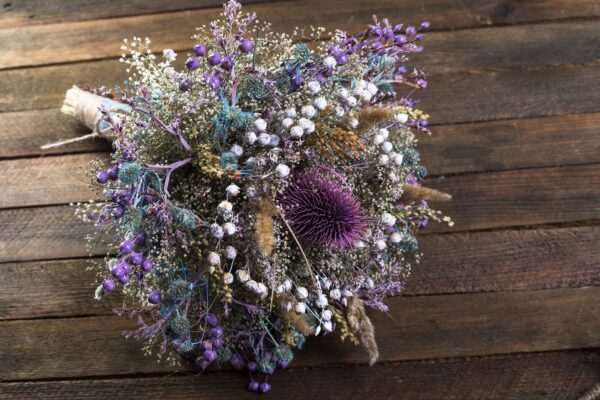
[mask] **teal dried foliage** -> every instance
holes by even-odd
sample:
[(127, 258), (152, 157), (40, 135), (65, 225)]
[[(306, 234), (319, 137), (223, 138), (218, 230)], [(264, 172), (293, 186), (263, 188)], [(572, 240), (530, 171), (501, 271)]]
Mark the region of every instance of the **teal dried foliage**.
[(125, 212), (121, 220), (121, 225), (127, 232), (134, 233), (140, 231), (143, 218), (143, 213), (142, 209), (134, 207), (128, 207)]
[(217, 361), (222, 364), (230, 361), (233, 355), (231, 349), (227, 347), (224, 347), (218, 350)]
[(306, 341), (306, 337), (301, 333), (297, 331), (293, 331), (292, 335), (292, 339), (297, 349), (302, 349)]
[(265, 357), (261, 358), (257, 364), (258, 371), (265, 374), (271, 374), (275, 371), (276, 366), (275, 362), (272, 361)]
[(421, 180), (425, 180), (428, 174), (428, 172), (425, 166), (421, 165), (416, 165), (413, 171), (413, 175), (418, 179)]
[(418, 151), (416, 149), (409, 147), (405, 147), (402, 153), (403, 155), (403, 163), (404, 165), (413, 166), (419, 163), (420, 159), (420, 155)]
[(311, 52), (307, 45), (303, 43), (299, 43), (294, 45), (292, 51), (293, 59), (292, 63), (299, 65), (306, 64), (310, 60), (311, 56)]
[(240, 96), (245, 98), (249, 98), (258, 101), (262, 101), (268, 99), (270, 96), (270, 92), (266, 87), (262, 79), (254, 75), (246, 75), (244, 78), (240, 88)]
[(402, 249), (403, 251), (408, 252), (414, 252), (418, 250), (419, 246), (418, 241), (415, 236), (411, 233), (406, 233), (403, 238), (398, 244)]
[(183, 227), (189, 229), (195, 229), (197, 225), (196, 224), (196, 217), (192, 211), (187, 209), (177, 209), (172, 213), (175, 221)]
[(290, 363), (293, 360), (294, 356), (292, 349), (287, 345), (283, 344), (277, 347), (275, 351), (275, 355), (277, 359), (281, 361), (286, 363)]
[(179, 352), (182, 353), (188, 353), (192, 351), (193, 351), (194, 347), (193, 343), (188, 339), (181, 342), (179, 346)]
[(127, 185), (132, 185), (136, 183), (141, 173), (142, 169), (137, 163), (127, 162), (122, 164), (119, 170), (118, 179), (123, 183)]
[(185, 336), (189, 334), (190, 328), (190, 323), (188, 318), (184, 316), (178, 316), (173, 317), (170, 323), (170, 329), (174, 336), (179, 337)]
[(237, 158), (232, 152), (226, 152), (221, 155), (220, 162), (221, 167), (226, 170), (228, 169), (232, 170), (236, 170), (238, 169), (238, 165)]
[(252, 114), (241, 110), (235, 103), (229, 104), (228, 100), (221, 94), (222, 109), (212, 120), (214, 128), (213, 139), (221, 144), (225, 143), (230, 132), (234, 132), (244, 130), (247, 125), (252, 121)]
[(179, 279), (172, 282), (167, 292), (168, 298), (172, 301), (182, 301), (187, 299), (191, 296), (192, 292), (192, 285), (191, 283), (181, 279)]

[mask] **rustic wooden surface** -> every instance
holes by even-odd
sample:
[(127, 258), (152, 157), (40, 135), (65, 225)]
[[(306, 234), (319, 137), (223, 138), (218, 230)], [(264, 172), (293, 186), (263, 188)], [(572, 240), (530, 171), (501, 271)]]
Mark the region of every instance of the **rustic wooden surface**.
[[(430, 88), (424, 93), (422, 107), (433, 115), (434, 137), (421, 139), (421, 151), (431, 173), (430, 185), (454, 194), (454, 202), (439, 206), (457, 221), (454, 227), (433, 226), (419, 237), (426, 256), (414, 272), (403, 295), (390, 301), (390, 314), (372, 313), (382, 356), (377, 366), (367, 367), (362, 351), (329, 338), (312, 340), (289, 370), (274, 375), (271, 398), (398, 399), (574, 399), (600, 380), (600, 51), (600, 3), (596, 0), (424, 0), (417, 2), (405, 0), (360, 1), (356, 0), (254, 0), (245, 2), (279, 30), (311, 24), (357, 30), (375, 13), (397, 22), (434, 22), (419, 62), (430, 72)], [(138, 344), (118, 337), (132, 322), (110, 315), (120, 297), (116, 296), (103, 303), (92, 300), (94, 275), (84, 268), (102, 254), (103, 248), (87, 250), (83, 238), (91, 229), (74, 218), (69, 203), (88, 200), (90, 191), (79, 173), (95, 158), (106, 159), (109, 146), (101, 140), (87, 141), (43, 153), (40, 144), (79, 135), (85, 129), (58, 112), (65, 90), (75, 83), (113, 86), (125, 78), (118, 51), (122, 37), (151, 36), (157, 50), (168, 46), (185, 53), (193, 44), (189, 39), (195, 28), (218, 15), (221, 0), (0, 0), (0, 399), (224, 399), (255, 398), (244, 390), (246, 378), (230, 371), (212, 371), (199, 375), (187, 364), (176, 370), (143, 358)]]

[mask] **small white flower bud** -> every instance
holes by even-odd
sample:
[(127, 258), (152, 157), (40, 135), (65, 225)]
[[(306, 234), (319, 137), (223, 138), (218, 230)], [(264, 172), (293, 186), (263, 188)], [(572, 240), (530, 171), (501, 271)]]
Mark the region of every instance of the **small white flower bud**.
[(384, 137), (381, 135), (380, 134), (376, 134), (373, 138), (373, 144), (378, 145), (382, 144), (384, 141)]
[(366, 88), (367, 86), (367, 82), (365, 80), (361, 79), (357, 81), (355, 87), (361, 90)]
[(385, 154), (383, 154), (379, 156), (378, 163), (381, 165), (385, 165), (389, 163), (389, 157)]
[(225, 200), (221, 202), (220, 202), (217, 208), (218, 212), (222, 215), (228, 214), (232, 212), (233, 206), (229, 201)]
[(326, 296), (322, 293), (320, 294), (319, 294), (315, 302), (316, 306), (320, 308), (324, 308), (328, 305), (328, 301)]
[(235, 184), (231, 184), (226, 187), (226, 193), (231, 196), (235, 197), (236, 196), (240, 193), (240, 187)]
[(262, 299), (266, 298), (266, 297), (268, 294), (268, 289), (266, 285), (264, 283), (260, 282), (261, 283), (258, 283), (256, 292), (261, 298)]
[(234, 247), (230, 246), (227, 246), (224, 251), (225, 257), (230, 260), (232, 260), (236, 258), (237, 256), (237, 251)]
[(341, 297), (341, 291), (337, 288), (330, 291), (330, 298), (334, 300), (339, 300)]
[(278, 135), (272, 134), (269, 138), (269, 145), (273, 147), (277, 147), (278, 146), (280, 142), (280, 138)]
[(354, 293), (348, 288), (344, 288), (342, 291), (342, 296), (345, 297), (350, 297), (354, 295)]
[(230, 152), (234, 154), (236, 157), (240, 157), (243, 153), (243, 148), (239, 145), (234, 143), (230, 149)]
[(387, 212), (384, 212), (381, 217), (381, 220), (385, 225), (390, 226), (394, 226), (396, 223), (396, 217), (391, 214)]
[(337, 64), (337, 62), (334, 57), (330, 56), (327, 56), (323, 61), (324, 65), (330, 68), (332, 68), (336, 66)]
[(219, 254), (218, 254), (215, 252), (210, 252), (207, 257), (207, 259), (210, 265), (217, 265), (221, 262)]
[(271, 138), (269, 134), (262, 132), (258, 137), (258, 142), (263, 146), (267, 146), (270, 142)]
[(378, 132), (384, 139), (388, 139), (389, 135), (389, 130), (385, 128), (380, 128)]
[(325, 322), (330, 321), (333, 316), (333, 314), (330, 310), (326, 309), (327, 310), (323, 310), (321, 314), (321, 319)]
[(391, 142), (386, 141), (382, 144), (381, 148), (384, 153), (388, 153), (392, 151), (393, 150), (393, 146)]
[(223, 238), (224, 234), (224, 232), (222, 228), (219, 224), (215, 223), (213, 223), (210, 228), (211, 234), (214, 237), (218, 239), (219, 239)]
[(377, 250), (382, 251), (387, 247), (386, 242), (380, 239), (375, 242), (375, 246)]
[(355, 248), (360, 248), (358, 249), (366, 248), (367, 246), (365, 242), (361, 240), (359, 240), (355, 242), (354, 245)]
[(237, 229), (235, 225), (235, 224), (228, 222), (224, 224), (222, 228), (223, 228), (224, 233), (229, 236), (234, 235)]
[(303, 127), (297, 125), (295, 126), (294, 126), (290, 129), (290, 133), (291, 137), (298, 138), (302, 137), (304, 133)]
[(362, 90), (364, 91), (361, 91), (360, 96), (361, 101), (365, 102), (369, 102), (371, 100), (372, 96), (370, 92), (366, 90)]
[(338, 94), (341, 98), (346, 99), (349, 95), (349, 93), (347, 89), (345, 88), (343, 88), (339, 90)]
[(236, 276), (239, 282), (243, 283), (247, 282), (250, 278), (250, 275), (248, 271), (244, 270), (239, 270), (236, 272)]
[(295, 291), (297, 297), (302, 300), (307, 298), (308, 296), (308, 291), (306, 288), (302, 287), (297, 287)]
[(346, 98), (346, 101), (349, 106), (352, 107), (356, 106), (357, 102), (357, 100), (354, 96), (350, 96)]
[(247, 140), (249, 144), (254, 144), (254, 143), (257, 139), (257, 137), (255, 133), (251, 131), (250, 131), (246, 133), (246, 140)]
[(398, 113), (400, 114), (396, 114), (395, 117), (396, 121), (400, 123), (401, 124), (405, 124), (408, 120), (409, 117), (408, 114), (404, 113)]
[(266, 121), (264, 119), (260, 118), (254, 121), (254, 125), (259, 132), (263, 132), (266, 131), (267, 125)]
[(321, 86), (318, 81), (310, 81), (307, 86), (310, 91), (314, 94), (318, 93), (320, 90)]
[(359, 123), (358, 119), (354, 118), (351, 118), (348, 123), (348, 126), (352, 129), (356, 129), (354, 128), (358, 127)]
[(284, 118), (286, 119), (282, 120), (282, 125), (285, 129), (289, 129), (293, 124), (293, 122), (294, 122), (292, 118)]
[(333, 328), (332, 322), (330, 321), (324, 321), (322, 325), (323, 329), (328, 332), (332, 332)]
[(168, 48), (163, 50), (163, 56), (168, 62), (172, 62), (176, 60), (177, 54), (173, 49)]
[(366, 289), (373, 289), (375, 285), (374, 286), (374, 282), (372, 278), (368, 277), (364, 285)]
[(324, 110), (327, 106), (327, 102), (325, 98), (323, 97), (319, 97), (315, 99), (314, 103), (316, 107), (320, 110)]
[(307, 105), (302, 107), (302, 115), (309, 119), (315, 116), (316, 112), (316, 109), (311, 105)]
[(283, 285), (285, 286), (285, 290), (288, 291), (290, 291), (292, 288), (292, 284), (291, 280), (287, 279), (285, 281), (284, 279)]
[(376, 85), (370, 82), (369, 82), (366, 89), (372, 94), (370, 95), (375, 95), (378, 91), (378, 89)]
[(223, 280), (224, 284), (228, 285), (234, 282), (234, 278), (233, 274), (229, 273), (230, 272), (225, 272), (223, 275)]
[(306, 307), (305, 303), (301, 302), (299, 302), (295, 304), (294, 309), (297, 313), (302, 314), (304, 314), (306, 311)]
[(279, 176), (283, 178), (288, 176), (290, 173), (290, 169), (287, 165), (283, 164), (279, 164), (276, 168), (276, 172), (277, 172)]
[(293, 108), (289, 108), (285, 110), (285, 116), (289, 118), (294, 118), (296, 115), (296, 110)]
[(345, 111), (343, 107), (339, 106), (337, 108), (336, 106), (335, 113), (336, 117), (342, 118), (345, 114)]
[(247, 280), (245, 284), (248, 289), (255, 293), (259, 290), (258, 287), (258, 282), (255, 281), (255, 280), (249, 279), (251, 280)]
[(396, 232), (390, 236), (390, 238), (391, 242), (396, 244), (401, 242), (403, 237), (402, 236), (400, 233)]
[(307, 128), (306, 129), (306, 133), (311, 133), (315, 131), (315, 123), (311, 121), (309, 121), (309, 124)]
[(401, 166), (403, 162), (403, 155), (399, 153), (397, 153), (393, 156), (393, 160), (394, 164)]

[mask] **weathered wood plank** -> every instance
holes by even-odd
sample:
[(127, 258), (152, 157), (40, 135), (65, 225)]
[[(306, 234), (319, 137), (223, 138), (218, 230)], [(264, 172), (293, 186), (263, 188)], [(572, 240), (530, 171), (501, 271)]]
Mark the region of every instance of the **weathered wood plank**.
[[(221, 7), (223, 0), (171, 0), (166, 2), (161, 0), (132, 0), (125, 2), (120, 2), (112, 0), (82, 0), (65, 2), (58, 0), (37, 0), (33, 1), (23, 0), (12, 0), (4, 3), (0, 10), (0, 26), (5, 28), (12, 27), (86, 20), (158, 13), (164, 12), (199, 9), (213, 7)], [(264, 0), (245, 0), (244, 4), (267, 2)]]
[[(493, 69), (516, 67), (533, 67), (546, 65), (594, 63), (600, 58), (600, 51), (594, 39), (600, 34), (600, 21), (591, 21), (583, 23), (550, 24), (496, 28), (450, 32), (436, 32), (428, 35), (425, 43), (426, 51), (422, 54), (414, 57), (415, 63), (430, 74), (470, 70)], [(60, 105), (66, 89), (74, 83), (79, 83), (97, 86), (103, 85), (111, 87), (122, 82), (126, 77), (125, 66), (113, 59), (54, 66), (31, 69), (22, 69), (0, 72), (0, 87), (6, 88), (0, 95), (0, 110), (12, 111), (36, 108), (47, 108)], [(184, 49), (189, 48), (189, 32), (180, 37), (184, 42), (179, 46)], [(437, 83), (434, 78), (430, 90), (435, 89), (435, 85), (445, 85), (445, 77), (438, 78)], [(112, 43), (114, 50), (108, 55), (113, 56), (117, 55), (119, 42), (115, 39)], [(462, 98), (461, 92), (452, 97), (453, 101)], [(577, 75), (570, 75), (568, 81), (577, 79)], [(53, 49), (52, 54), (63, 55)], [(460, 76), (466, 80), (470, 76)], [(561, 69), (563, 80), (565, 75)], [(185, 58), (183, 53), (180, 58)]]
[[(467, 230), (551, 223), (557, 223), (600, 219), (600, 165), (590, 165), (508, 171), (436, 178), (429, 180), (428, 185), (453, 195), (453, 201), (438, 205), (447, 215), (451, 215), (456, 224), (451, 230)], [(440, 224), (431, 225), (432, 231), (446, 231), (450, 229)]]
[[(291, 399), (322, 398), (340, 399), (369, 398), (396, 400), (400, 394), (403, 400), (421, 399), (478, 399), (499, 400), (536, 399), (553, 400), (574, 399), (600, 379), (600, 357), (597, 350), (573, 352), (547, 353), (526, 356), (434, 362), (406, 362), (369, 367), (360, 366), (326, 369), (295, 369), (277, 373), (269, 380), (273, 387), (271, 397)], [(196, 397), (200, 393), (210, 393), (210, 399), (254, 399), (255, 395), (242, 389), (248, 381), (246, 375), (231, 373), (210, 373), (197, 376), (183, 376), (65, 381), (10, 383), (0, 384), (0, 400), (28, 399), (86, 400), (92, 398), (108, 398), (116, 400), (127, 400), (157, 398), (165, 400), (176, 400)]]
[[(594, 347), (600, 345), (600, 314), (595, 306), (600, 298), (600, 288), (561, 289), (415, 297), (398, 297), (391, 300), (390, 314), (370, 313), (376, 329), (382, 362), (558, 350)], [(110, 317), (92, 317), (86, 318), (13, 321), (0, 322), (0, 343), (3, 351), (0, 355), (0, 380), (15, 380), (78, 377), (140, 373), (169, 372), (172, 368), (149, 361), (139, 351), (139, 343), (119, 339), (119, 331), (133, 327), (133, 321)], [(340, 342), (336, 337), (331, 336), (311, 341), (306, 350), (299, 353), (296, 366), (313, 366), (334, 363), (365, 363), (366, 357), (362, 350)], [(180, 369), (189, 370), (190, 366), (186, 365)]]
[(90, 168), (90, 163), (95, 160), (102, 160), (108, 164), (108, 158), (106, 153), (88, 153), (84, 154), (54, 157), (22, 159), (0, 161), (0, 170), (3, 166), (4, 170), (0, 175), (0, 181), (2, 181), (3, 192), (0, 198), (0, 208), (21, 207), (39, 205), (63, 204), (71, 202), (86, 201), (94, 197), (93, 186), (86, 181), (85, 171)]
[[(536, 0), (525, 2), (490, 0), (464, 0), (460, 4), (439, 0), (424, 0), (416, 7), (413, 2), (402, 0), (396, 2), (401, 14), (411, 16), (416, 21), (431, 20), (438, 29), (458, 28), (504, 24), (558, 20), (572, 18), (599, 16), (600, 12), (598, 5), (592, 0), (581, 0), (576, 3), (566, 0)], [(168, 2), (157, 0), (137, 0), (125, 2), (84, 0), (64, 3), (59, 0), (28, 1), (22, 0), (13, 0), (4, 4), (0, 11), (0, 26), (10, 27), (105, 18), (109, 18), (212, 7), (220, 7), (222, 0), (205, 0), (200, 2), (189, 0), (172, 0)], [(352, 1), (345, 1), (343, 5), (348, 8), (355, 6)], [(255, 0), (243, 0), (243, 4), (262, 2)]]
[[(436, 206), (452, 217), (457, 224), (452, 228), (441, 224), (433, 224), (424, 232), (460, 231), (505, 227), (596, 220), (600, 218), (600, 164), (509, 171), (437, 178), (430, 179), (429, 185), (454, 195), (453, 201)], [(66, 206), (50, 206), (39, 208), (8, 209), (0, 211), (0, 262), (64, 258), (74, 258), (85, 256), (83, 236), (92, 230), (91, 226), (73, 218), (73, 208)], [(65, 203), (71, 199), (64, 198)]]
[[(600, 284), (600, 254), (597, 250), (597, 244), (600, 239), (600, 226), (571, 228), (464, 233), (440, 235), (427, 235), (420, 238), (421, 247), (425, 254), (420, 264), (414, 267), (403, 295), (419, 295), (547, 289), (592, 286)], [(3, 284), (0, 306), (0, 319), (42, 318), (110, 314), (112, 309), (119, 304), (120, 297), (116, 295), (107, 296), (101, 303), (93, 299), (95, 283), (99, 281), (94, 270), (85, 270), (93, 262), (103, 263), (101, 259), (78, 259), (37, 262), (0, 264), (0, 280)]]
[[(189, 50), (193, 45), (189, 38), (195, 32), (195, 28), (217, 17), (220, 8), (100, 20), (0, 29), (0, 42), (5, 44), (5, 56), (0, 61), (0, 68), (8, 68), (100, 59), (118, 56), (120, 43), (123, 38), (132, 36), (149, 37), (153, 40), (153, 48), (159, 51), (166, 47), (184, 51)], [(456, 65), (468, 65), (467, 69), (494, 68), (517, 65), (522, 66), (588, 62), (598, 59), (598, 51), (593, 39), (598, 35), (598, 21), (591, 21), (566, 24), (547, 24), (535, 26), (503, 27), (472, 31), (430, 33), (428, 37), (429, 54), (423, 64), (434, 72), (444, 70), (457, 70)], [(253, 5), (249, 8), (259, 12), (259, 18), (272, 21), (274, 30), (288, 32), (293, 26), (321, 25), (330, 30), (338, 28), (360, 33), (370, 21), (373, 13), (395, 20), (409, 18), (408, 22), (422, 22), (416, 18), (424, 16), (404, 11), (394, 0), (384, 0), (374, 8), (373, 4), (338, 0), (325, 2), (310, 0)], [(458, 4), (450, 3), (450, 8), (457, 8)], [(446, 18), (452, 18), (451, 14), (441, 14)], [(435, 10), (442, 13), (443, 6)], [(18, 42), (9, 39), (19, 37)]]
[(472, 172), (495, 171), (523, 168), (558, 166), (600, 162), (600, 113), (538, 118), (509, 120), (476, 123), (434, 126), (432, 137), (420, 138), (419, 147), (424, 164), (432, 175)]

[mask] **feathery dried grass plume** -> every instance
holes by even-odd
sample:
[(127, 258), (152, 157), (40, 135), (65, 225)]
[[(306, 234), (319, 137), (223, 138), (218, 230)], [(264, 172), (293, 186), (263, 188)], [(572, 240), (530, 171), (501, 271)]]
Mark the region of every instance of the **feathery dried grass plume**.
[(362, 344), (367, 351), (370, 365), (373, 365), (377, 360), (379, 356), (379, 352), (375, 338), (374, 328), (370, 319), (366, 314), (363, 301), (356, 296), (348, 297), (348, 304), (346, 312), (346, 315), (349, 326), (360, 339)]
[(358, 117), (359, 123), (358, 129), (361, 131), (367, 130), (379, 123), (390, 119), (394, 116), (395, 110), (388, 108), (369, 107), (362, 109)]
[(405, 184), (402, 187), (404, 194), (416, 200), (435, 201), (450, 201), (452, 198), (452, 196), (446, 193), (433, 189), (421, 186), (417, 186)]
[(275, 241), (273, 229), (274, 225), (274, 221), (273, 217), (277, 214), (276, 206), (266, 198), (263, 197), (258, 200), (255, 227), (255, 233), (260, 253), (267, 258), (272, 252)]

